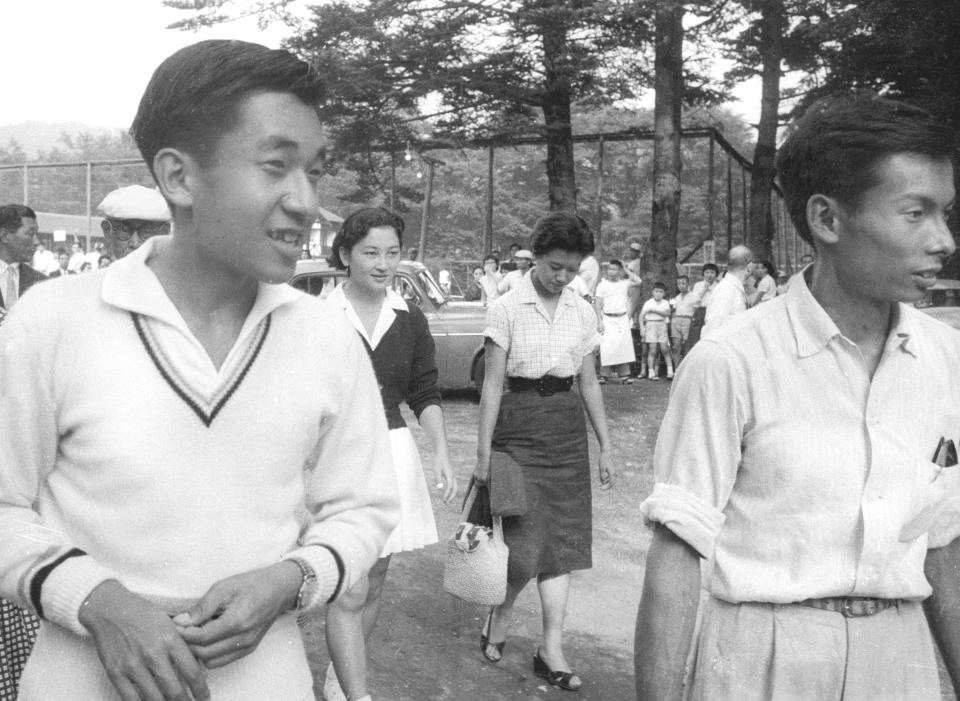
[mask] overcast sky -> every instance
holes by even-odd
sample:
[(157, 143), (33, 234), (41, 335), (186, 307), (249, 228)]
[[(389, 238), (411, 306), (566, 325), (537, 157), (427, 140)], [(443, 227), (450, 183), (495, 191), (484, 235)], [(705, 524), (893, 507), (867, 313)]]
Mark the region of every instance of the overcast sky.
[(4, 52), (0, 64), (4, 97), (0, 112), (0, 124), (34, 121), (55, 122), (79, 121), (94, 126), (127, 128), (132, 120), (144, 88), (157, 65), (179, 48), (203, 39), (218, 38), (237, 38), (276, 47), (289, 30), (279, 25), (260, 31), (253, 20), (227, 23), (217, 28), (197, 33), (165, 29), (167, 25), (188, 15), (183, 12), (164, 7), (159, 0), (3, 0)]
[[(77, 121), (93, 126), (127, 129), (133, 118), (142, 93), (154, 69), (165, 58), (183, 46), (208, 38), (236, 38), (276, 47), (291, 30), (278, 24), (261, 32), (253, 20), (232, 22), (198, 33), (165, 29), (169, 23), (185, 17), (186, 13), (164, 7), (160, 0), (3, 0), (4, 50), (0, 65), (4, 98), (0, 111), (0, 125), (28, 121), (59, 122)], [(741, 89), (739, 111), (752, 122), (759, 117), (759, 98), (755, 85)]]

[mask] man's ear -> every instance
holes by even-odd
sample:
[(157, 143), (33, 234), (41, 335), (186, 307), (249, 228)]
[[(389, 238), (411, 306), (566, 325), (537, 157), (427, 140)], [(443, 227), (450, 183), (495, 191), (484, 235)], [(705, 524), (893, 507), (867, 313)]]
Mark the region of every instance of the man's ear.
[(807, 223), (812, 236), (816, 242), (829, 245), (836, 244), (839, 238), (838, 234), (840, 206), (836, 199), (820, 194), (815, 194), (808, 199), (806, 210)]
[(180, 150), (171, 148), (164, 148), (157, 152), (153, 160), (154, 175), (161, 193), (168, 202), (179, 208), (187, 208), (192, 207), (193, 199), (192, 187), (196, 181), (194, 176), (198, 166), (194, 158)]

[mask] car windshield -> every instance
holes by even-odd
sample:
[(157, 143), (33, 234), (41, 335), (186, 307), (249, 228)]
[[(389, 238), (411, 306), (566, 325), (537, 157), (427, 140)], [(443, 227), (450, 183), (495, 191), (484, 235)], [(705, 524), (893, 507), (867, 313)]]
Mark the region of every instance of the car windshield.
[(434, 279), (428, 269), (418, 271), (417, 276), (422, 286), (431, 300), (438, 306), (445, 304), (447, 300), (438, 284)]

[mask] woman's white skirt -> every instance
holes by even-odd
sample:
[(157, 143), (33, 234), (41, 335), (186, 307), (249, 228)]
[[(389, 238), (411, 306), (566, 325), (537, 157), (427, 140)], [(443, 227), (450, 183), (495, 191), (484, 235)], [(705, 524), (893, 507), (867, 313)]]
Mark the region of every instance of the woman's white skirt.
[(600, 361), (602, 366), (613, 366), (636, 361), (630, 327), (630, 317), (625, 314), (621, 316), (612, 316), (604, 315), (603, 320), (604, 329), (600, 346)]
[(418, 549), (437, 542), (438, 536), (431, 502), (418, 450), (411, 431), (406, 427), (389, 430), (400, 501), (400, 520), (398, 525), (390, 535), (381, 553), (381, 557), (400, 552)]

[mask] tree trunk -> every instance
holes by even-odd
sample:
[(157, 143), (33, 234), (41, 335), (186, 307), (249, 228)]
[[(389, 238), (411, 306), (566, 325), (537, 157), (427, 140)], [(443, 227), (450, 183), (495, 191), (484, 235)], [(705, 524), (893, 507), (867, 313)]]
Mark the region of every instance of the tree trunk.
[(654, 136), (654, 150), (653, 173), (654, 187), (650, 244), (643, 255), (642, 266), (644, 272), (644, 297), (656, 281), (664, 282), (670, 292), (675, 286), (679, 208), (681, 193), (680, 181), (681, 167), (680, 149), (681, 133), (682, 52), (683, 36), (683, 3), (679, 0), (659, 0), (656, 4), (656, 21)]
[(775, 173), (776, 139), (779, 121), (780, 82), (785, 16), (783, 0), (763, 0), (759, 3), (761, 11), (761, 26), (760, 51), (762, 63), (762, 79), (761, 112), (750, 186), (749, 221), (747, 243), (756, 257), (768, 260), (772, 258), (772, 245), (775, 234), (771, 202)]
[(576, 211), (576, 193), (571, 115), (571, 97), (572, 93), (566, 28), (558, 23), (547, 23), (542, 26), (545, 76), (543, 104), (547, 159), (546, 167), (548, 179), (549, 203), (551, 211)]

